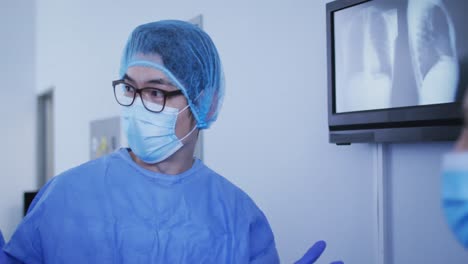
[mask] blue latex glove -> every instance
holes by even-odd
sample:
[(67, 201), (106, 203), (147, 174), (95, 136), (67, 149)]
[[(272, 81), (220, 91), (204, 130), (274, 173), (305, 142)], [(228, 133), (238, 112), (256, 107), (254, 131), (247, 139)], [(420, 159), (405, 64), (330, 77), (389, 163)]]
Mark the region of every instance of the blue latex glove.
[(21, 263), (12, 258), (3, 251), (3, 246), (5, 245), (5, 241), (2, 233), (0, 229), (0, 264), (17, 264)]
[[(295, 264), (313, 264), (321, 255), (325, 249), (326, 245), (325, 241), (318, 241), (308, 250), (302, 258), (298, 260)], [(333, 264), (345, 264), (341, 261), (337, 261), (330, 263)]]

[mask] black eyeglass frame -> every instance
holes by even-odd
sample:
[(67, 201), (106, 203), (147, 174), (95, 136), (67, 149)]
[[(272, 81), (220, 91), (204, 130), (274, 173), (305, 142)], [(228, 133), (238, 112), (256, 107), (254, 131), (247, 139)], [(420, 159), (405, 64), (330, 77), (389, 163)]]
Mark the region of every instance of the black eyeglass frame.
[[(136, 94), (139, 94), (141, 99), (142, 98), (142, 92), (148, 90), (156, 90), (162, 93), (164, 97), (163, 102), (163, 104), (161, 110), (157, 111), (152, 110), (148, 108), (145, 104), (144, 100), (142, 100), (143, 106), (149, 111), (155, 113), (159, 113), (163, 111), (164, 110), (167, 98), (183, 94), (181, 90), (169, 91), (167, 91), (160, 89), (152, 87), (147, 87), (139, 89), (136, 88), (130, 84), (129, 84), (122, 79), (118, 80), (112, 81), (112, 84), (114, 92), (114, 96), (116, 100), (120, 105), (125, 106), (130, 106), (134, 103), (136, 96)], [(124, 84), (130, 87), (135, 90), (132, 101), (128, 104), (124, 104), (119, 101), (116, 94), (116, 86), (120, 84)], [(168, 83), (163, 83), (161, 84), (173, 86), (172, 84)]]

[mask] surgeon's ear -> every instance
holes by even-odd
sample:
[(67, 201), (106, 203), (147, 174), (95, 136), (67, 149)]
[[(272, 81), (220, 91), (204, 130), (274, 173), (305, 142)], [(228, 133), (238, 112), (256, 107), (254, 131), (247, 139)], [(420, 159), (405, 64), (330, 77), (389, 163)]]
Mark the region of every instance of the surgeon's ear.
[(463, 100), (462, 106), (463, 118), (464, 126), (467, 127), (468, 127), (468, 93), (466, 93)]
[(190, 106), (189, 109), (189, 116), (191, 127), (196, 126), (197, 124), (196, 118), (195, 117), (191, 110)]
[(455, 151), (458, 152), (468, 151), (468, 128), (464, 128), (458, 138), (455, 144)]
[(455, 144), (455, 151), (468, 151), (468, 89), (464, 88), (464, 95), (462, 103), (463, 117), (463, 122), (464, 124), (463, 129), (460, 134)]

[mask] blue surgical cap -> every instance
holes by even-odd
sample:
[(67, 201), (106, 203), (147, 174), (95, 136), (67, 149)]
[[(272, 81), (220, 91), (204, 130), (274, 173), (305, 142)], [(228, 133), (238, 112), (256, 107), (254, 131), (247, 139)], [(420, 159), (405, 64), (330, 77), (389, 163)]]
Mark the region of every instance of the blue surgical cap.
[[(197, 122), (197, 127), (201, 129), (208, 128), (216, 119), (222, 103), (224, 94), (224, 77), (221, 62), (216, 48), (210, 37), (197, 26), (187, 22), (174, 20), (165, 20), (141, 25), (134, 29), (129, 38), (123, 53), (119, 75), (123, 78), (129, 67), (136, 66), (150, 67), (162, 71), (183, 93)], [(162, 60), (162, 64), (155, 59), (158, 55)]]

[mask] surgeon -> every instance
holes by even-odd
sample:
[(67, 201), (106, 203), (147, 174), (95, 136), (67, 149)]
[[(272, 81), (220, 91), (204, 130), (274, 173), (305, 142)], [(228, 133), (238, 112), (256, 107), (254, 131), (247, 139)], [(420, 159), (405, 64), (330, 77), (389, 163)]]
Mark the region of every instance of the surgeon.
[[(122, 108), (122, 122), (130, 148), (123, 148), (111, 154), (73, 168), (50, 180), (40, 191), (29, 208), (28, 212), (7, 244), (0, 243), (0, 262), (5, 263), (168, 263), (280, 263), (272, 231), (265, 216), (248, 195), (194, 157), (195, 147), (200, 130), (209, 128), (216, 119), (222, 104), (224, 92), (224, 81), (221, 63), (216, 48), (209, 36), (196, 26), (186, 22), (167, 20), (140, 25), (131, 33), (122, 56), (119, 78), (111, 83), (116, 101)], [(314, 245), (297, 263), (312, 264), (323, 252), (326, 244), (322, 241)]]
[(442, 171), (442, 191), (443, 207), (446, 219), (448, 224), (458, 241), (468, 250), (468, 126), (468, 94), (466, 91), (463, 104), (464, 120), (464, 127), (455, 145), (454, 151), (445, 155), (443, 160)]

